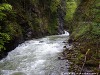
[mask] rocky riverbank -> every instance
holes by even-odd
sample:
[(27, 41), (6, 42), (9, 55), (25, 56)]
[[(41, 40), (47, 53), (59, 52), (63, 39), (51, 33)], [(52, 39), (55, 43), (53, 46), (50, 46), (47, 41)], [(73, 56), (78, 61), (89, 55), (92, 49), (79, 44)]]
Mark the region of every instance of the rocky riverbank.
[(100, 63), (100, 59), (99, 61), (100, 58), (99, 54), (100, 56), (100, 51), (98, 50), (97, 54), (92, 50), (96, 49), (100, 49), (94, 46), (96, 45), (91, 45), (86, 43), (88, 42), (82, 42), (84, 43), (80, 42), (82, 43), (77, 42), (73, 42), (72, 44), (72, 48), (70, 49), (66, 48), (66, 50), (65, 48), (63, 54), (68, 61), (69, 59), (69, 62), (71, 62), (69, 70), (71, 72), (80, 73), (84, 73), (84, 74), (85, 75), (85, 73), (90, 73), (89, 75), (96, 75), (100, 74), (100, 65), (99, 67)]

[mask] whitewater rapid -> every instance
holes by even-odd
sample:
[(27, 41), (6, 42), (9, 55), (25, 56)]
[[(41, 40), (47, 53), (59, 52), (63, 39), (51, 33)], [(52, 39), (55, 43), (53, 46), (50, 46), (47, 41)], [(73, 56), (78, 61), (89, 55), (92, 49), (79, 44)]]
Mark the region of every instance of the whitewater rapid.
[[(68, 69), (69, 65), (67, 60), (62, 60), (58, 58), (63, 58), (62, 53), (64, 49), (65, 43), (64, 45), (63, 41), (67, 41), (69, 36), (69, 34), (67, 31), (66, 34), (59, 35), (55, 35), (49, 36), (39, 39), (35, 39), (27, 41), (25, 41), (25, 42), (21, 44), (12, 51), (8, 53), (8, 56), (0, 61), (0, 75), (60, 75), (65, 72), (68, 72)], [(69, 47), (67, 44), (66, 47)]]

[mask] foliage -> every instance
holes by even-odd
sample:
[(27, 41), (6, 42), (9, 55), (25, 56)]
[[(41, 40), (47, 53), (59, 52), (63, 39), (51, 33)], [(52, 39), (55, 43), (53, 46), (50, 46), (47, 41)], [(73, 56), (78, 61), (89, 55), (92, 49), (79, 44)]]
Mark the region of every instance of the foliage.
[(72, 20), (73, 18), (73, 14), (75, 13), (77, 6), (76, 2), (72, 0), (73, 1), (67, 1), (66, 4), (66, 13), (65, 20), (68, 21)]
[[(86, 34), (87, 32), (88, 34), (89, 29), (89, 25), (86, 24), (85, 26), (84, 22), (82, 26), (79, 25), (73, 32), (72, 35), (73, 37), (74, 35), (74, 39), (80, 39), (78, 38)], [(81, 24), (82, 24), (82, 23), (81, 22)]]
[(53, 19), (50, 21), (50, 25), (48, 26), (48, 30), (50, 34), (54, 34), (57, 33), (57, 19), (53, 18), (55, 19)]
[(96, 36), (100, 37), (100, 23), (93, 23), (92, 28), (91, 34), (94, 36)]
[(57, 12), (58, 7), (60, 4), (60, 0), (52, 0), (51, 3), (50, 8), (52, 12)]
[[(98, 0), (96, 0), (95, 3), (92, 4), (92, 6), (90, 6), (89, 5), (88, 0), (87, 3), (84, 4), (88, 4), (86, 5), (90, 7), (87, 7), (88, 9), (89, 10), (85, 9), (86, 7), (81, 4), (83, 3), (80, 4), (80, 8), (81, 8), (85, 8), (83, 9), (84, 10), (80, 9), (80, 11), (82, 11), (86, 12), (84, 13), (79, 12), (80, 14), (80, 15), (79, 17), (77, 13), (79, 13), (77, 12), (76, 12), (75, 16), (76, 15), (75, 17), (78, 18), (80, 18), (80, 20), (78, 20), (78, 23), (74, 18), (74, 22), (72, 23), (77, 24), (73, 26), (74, 29), (72, 35), (73, 36), (78, 39), (79, 38), (88, 38), (92, 40), (94, 39), (96, 39), (94, 40), (99, 39), (100, 33), (100, 22), (99, 24), (100, 20), (99, 21), (100, 16), (99, 12), (100, 12), (99, 8), (100, 4), (99, 5)], [(85, 21), (83, 17), (87, 18), (86, 19)], [(89, 15), (84, 15), (84, 14), (88, 14)], [(77, 10), (78, 12), (79, 10)]]
[(93, 18), (92, 20), (95, 22), (99, 23), (100, 21), (100, 7), (99, 9), (100, 5), (100, 4), (98, 0), (96, 0), (95, 4), (91, 7), (91, 9), (90, 13)]
[(11, 11), (12, 10), (12, 6), (10, 4), (4, 3), (0, 5), (0, 10), (5, 11)]
[[(87, 59), (88, 57), (85, 67), (87, 67), (86, 65), (92, 66), (93, 67), (93, 68), (91, 68), (90, 66), (91, 71), (92, 70), (94, 70), (92, 69), (95, 68), (98, 70), (97, 68), (99, 65), (98, 63), (100, 62), (95, 60), (98, 60), (99, 58), (99, 54), (100, 46), (99, 48), (100, 40), (100, 4), (99, 0), (82, 0), (84, 1), (80, 2), (79, 6), (78, 6), (76, 11), (75, 12), (74, 17), (72, 21), (72, 29), (73, 27), (71, 37), (73, 40), (78, 42), (79, 43), (81, 44), (79, 46), (78, 44), (77, 50), (80, 50), (80, 52), (79, 52), (81, 55), (85, 53), (83, 52), (87, 50), (87, 49), (91, 49), (90, 53), (87, 55)], [(81, 57), (83, 56), (81, 56), (76, 57), (82, 60), (82, 58)], [(96, 62), (91, 63), (91, 61), (96, 61)], [(78, 61), (79, 64), (81, 61)], [(93, 66), (96, 66), (94, 67)]]
[(1, 5), (0, 3), (0, 23), (1, 21), (0, 26), (0, 52), (1, 50), (1, 49), (5, 49), (4, 44), (6, 43), (11, 39), (9, 34), (7, 33), (9, 32), (4, 32), (5, 20), (7, 20), (7, 14), (12, 11), (12, 6), (11, 5), (6, 3), (2, 3)]
[(6, 14), (6, 13), (11, 11), (12, 10), (12, 6), (10, 4), (4, 3), (2, 4), (0, 4), (0, 20), (4, 20), (7, 15)]
[(6, 43), (10, 40), (10, 36), (6, 33), (0, 33), (0, 52), (1, 50), (1, 49), (5, 49), (4, 44), (5, 43)]

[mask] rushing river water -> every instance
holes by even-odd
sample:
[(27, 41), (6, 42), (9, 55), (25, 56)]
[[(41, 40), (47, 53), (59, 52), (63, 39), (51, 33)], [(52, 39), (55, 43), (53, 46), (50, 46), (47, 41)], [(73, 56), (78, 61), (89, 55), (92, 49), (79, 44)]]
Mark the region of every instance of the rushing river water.
[(68, 69), (69, 65), (67, 60), (62, 60), (58, 58), (63, 58), (62, 54), (63, 50), (64, 43), (63, 42), (63, 41), (68, 40), (68, 33), (60, 35), (55, 35), (49, 36), (39, 39), (35, 39), (28, 41), (24, 42), (26, 43), (21, 44), (12, 51), (10, 52), (9, 53), (7, 57), (0, 61), (0, 75), (62, 75), (62, 73), (67, 72), (68, 72)]

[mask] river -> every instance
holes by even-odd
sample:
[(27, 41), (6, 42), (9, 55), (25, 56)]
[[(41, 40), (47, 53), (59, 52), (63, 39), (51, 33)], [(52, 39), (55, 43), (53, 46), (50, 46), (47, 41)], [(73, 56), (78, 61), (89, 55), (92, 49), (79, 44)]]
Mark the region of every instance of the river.
[[(69, 35), (66, 31), (66, 34), (58, 35), (47, 36), (43, 38), (30, 40), (29, 41), (25, 41), (25, 42), (21, 44), (12, 51), (8, 53), (8, 56), (0, 61), (0, 75), (62, 75), (62, 73), (68, 72), (69, 64), (68, 65), (68, 60), (64, 60), (63, 58), (64, 58), (62, 54), (62, 53), (64, 49), (65, 43), (62, 42), (68, 40), (69, 36)], [(65, 46), (69, 47), (68, 45)]]

